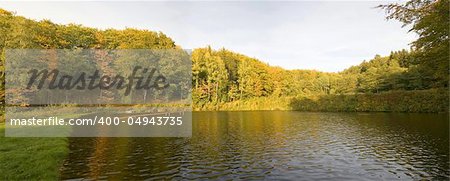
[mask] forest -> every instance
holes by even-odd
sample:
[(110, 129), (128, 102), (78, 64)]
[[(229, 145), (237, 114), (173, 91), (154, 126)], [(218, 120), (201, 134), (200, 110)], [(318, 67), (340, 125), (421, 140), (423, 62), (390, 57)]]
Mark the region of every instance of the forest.
[[(194, 110), (289, 110), (312, 111), (384, 111), (407, 112), (448, 112), (449, 56), (449, 0), (426, 1), (412, 0), (406, 3), (382, 5), (378, 7), (386, 11), (388, 19), (402, 22), (413, 33), (418, 34), (418, 39), (412, 42), (409, 50), (394, 50), (388, 55), (376, 55), (371, 59), (336, 73), (322, 72), (314, 70), (288, 70), (265, 63), (261, 60), (222, 48), (217, 50), (207, 47), (194, 49), (191, 56), (192, 64), (192, 97)], [(1, 80), (1, 100), (4, 106), (5, 83), (4, 66), (6, 49), (180, 49), (172, 39), (161, 32), (129, 28), (121, 30), (111, 29), (101, 30), (74, 24), (63, 25), (53, 23), (48, 20), (37, 21), (18, 16), (11, 12), (0, 9), (0, 18)]]

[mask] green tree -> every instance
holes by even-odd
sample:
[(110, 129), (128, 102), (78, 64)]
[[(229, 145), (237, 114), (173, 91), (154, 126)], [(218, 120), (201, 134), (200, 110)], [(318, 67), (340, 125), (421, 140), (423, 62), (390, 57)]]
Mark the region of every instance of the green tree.
[(402, 4), (395, 3), (386, 5), (381, 5), (378, 7), (385, 9), (388, 14), (387, 19), (394, 19), (398, 20), (404, 24), (404, 26), (410, 25), (413, 27), (409, 30), (418, 34), (419, 38), (412, 43), (414, 50), (417, 51), (417, 56), (419, 60), (419, 65), (418, 70), (425, 74), (429, 75), (434, 79), (432, 82), (432, 86), (437, 87), (448, 87), (449, 75), (449, 34), (450, 21), (449, 14), (449, 0), (411, 0)]

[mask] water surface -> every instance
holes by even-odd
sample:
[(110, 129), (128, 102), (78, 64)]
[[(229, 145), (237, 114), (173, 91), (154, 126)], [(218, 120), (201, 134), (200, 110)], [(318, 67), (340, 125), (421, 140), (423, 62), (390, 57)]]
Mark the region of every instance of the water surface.
[(236, 179), (253, 180), (268, 179), (307, 180), (316, 179), (365, 180), (444, 179), (449, 180), (449, 124), (448, 115), (444, 114), (365, 113), (310, 113), (287, 111), (248, 111), (246, 112), (194, 112), (193, 117), (193, 135), (189, 138), (70, 138), (70, 152), (61, 169), (61, 179), (129, 179), (133, 180), (152, 179)]

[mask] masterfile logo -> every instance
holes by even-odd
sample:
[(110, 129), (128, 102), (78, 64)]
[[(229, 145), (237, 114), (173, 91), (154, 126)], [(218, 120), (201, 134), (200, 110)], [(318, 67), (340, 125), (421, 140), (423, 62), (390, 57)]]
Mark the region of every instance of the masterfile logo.
[(188, 51), (175, 49), (155, 50), (140, 49), (132, 50), (76, 50), (56, 49), (50, 50), (28, 49), (8, 49), (6, 53), (6, 103), (16, 105), (81, 104), (142, 104), (165, 103), (191, 103), (192, 62)]

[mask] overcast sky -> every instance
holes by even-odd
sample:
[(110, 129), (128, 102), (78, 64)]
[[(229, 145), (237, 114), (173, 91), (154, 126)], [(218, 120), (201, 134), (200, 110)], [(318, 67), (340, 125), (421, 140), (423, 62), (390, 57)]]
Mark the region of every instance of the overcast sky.
[(19, 15), (36, 20), (47, 19), (57, 23), (74, 23), (103, 29), (110, 28), (122, 29), (127, 27), (160, 31), (171, 37), (176, 43), (186, 49), (191, 49), (210, 45), (216, 49), (223, 47), (259, 59), (272, 65), (280, 66), (287, 69), (314, 69), (322, 71), (340, 71), (350, 66), (372, 58), (377, 54), (388, 55), (391, 50), (398, 50), (409, 47), (408, 44), (415, 39), (415, 34), (407, 32), (408, 28), (401, 28), (401, 24), (395, 21), (386, 21), (384, 12), (373, 7), (387, 2), (355, 2), (325, 1), (313, 2), (309, 1), (291, 2), (194, 2), (189, 2), (0, 2), (0, 7), (15, 12)]

